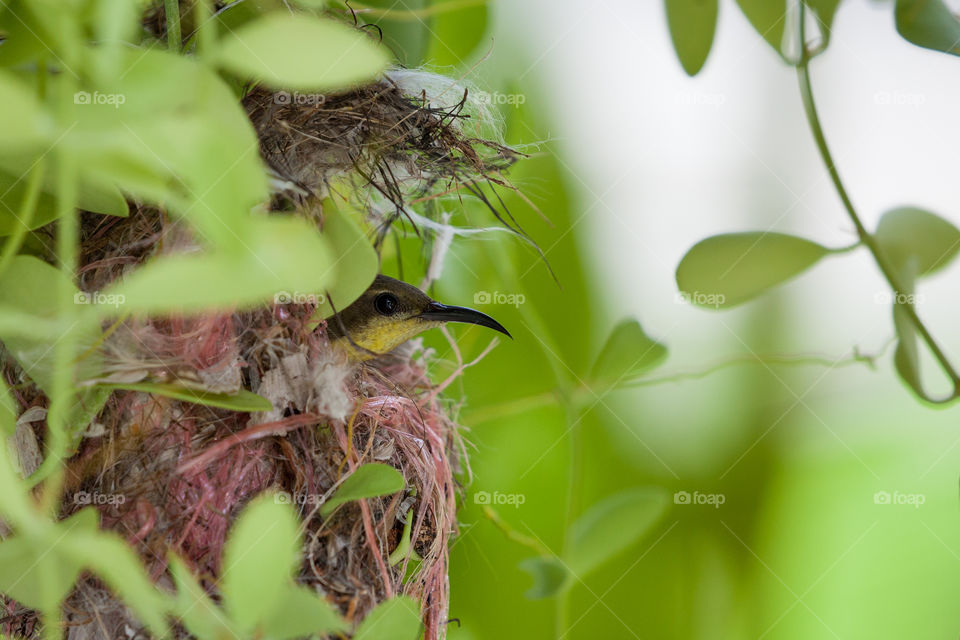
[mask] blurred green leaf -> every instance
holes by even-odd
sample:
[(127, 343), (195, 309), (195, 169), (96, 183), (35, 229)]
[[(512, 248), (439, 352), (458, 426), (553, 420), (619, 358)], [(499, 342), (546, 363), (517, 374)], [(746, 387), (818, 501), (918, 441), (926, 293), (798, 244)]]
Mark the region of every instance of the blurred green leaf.
[[(191, 311), (228, 308), (264, 303), (285, 292), (306, 292), (323, 291), (335, 279), (334, 263), (327, 245), (315, 227), (302, 218), (286, 216), (252, 219), (249, 224), (253, 231), (250, 245), (244, 247), (244, 252), (238, 254), (215, 250), (199, 254), (167, 255), (147, 263), (109, 291), (107, 295), (115, 296), (123, 310), (156, 312)], [(113, 311), (109, 306), (99, 305), (98, 309), (107, 314)]]
[(705, 307), (724, 308), (738, 305), (795, 276), (811, 266), (829, 253), (828, 249), (811, 241), (785, 234), (770, 232), (749, 232), (717, 235), (703, 240), (690, 249), (678, 265), (676, 276), (679, 289), (694, 304)]
[(260, 628), (266, 637), (281, 639), (323, 636), (347, 631), (349, 627), (332, 605), (315, 592), (309, 589), (295, 586), (292, 583), (283, 590), (282, 596), (264, 620)]
[(322, 295), (323, 304), (318, 305), (315, 315), (318, 319), (327, 318), (335, 313), (330, 301), (340, 311), (356, 300), (371, 285), (379, 270), (379, 257), (357, 221), (363, 215), (358, 212), (346, 211), (346, 205), (339, 209), (332, 199), (328, 198), (323, 202), (324, 219), (322, 236), (327, 242), (336, 258), (338, 269), (337, 277), (330, 288), (316, 292)]
[(234, 622), (243, 630), (250, 631), (258, 624), (265, 621), (280, 603), (284, 594), (284, 587), (291, 581), (299, 551), (298, 522), (291, 508), (274, 499), (274, 495), (263, 495), (252, 502), (245, 508), (231, 529), (224, 551), (223, 562), (223, 573), (220, 584), (225, 608)]
[(528, 573), (533, 579), (533, 584), (525, 593), (526, 598), (539, 599), (548, 598), (558, 594), (569, 586), (571, 576), (567, 569), (557, 557), (543, 556), (525, 559), (519, 563), (519, 567)]
[(666, 12), (672, 42), (682, 66), (688, 75), (693, 76), (699, 72), (706, 60), (711, 48), (716, 28), (718, 9), (718, 0), (666, 0)]
[(787, 7), (787, 0), (736, 0), (739, 7), (757, 32), (782, 56), (783, 52), (782, 48)]
[[(430, 39), (426, 58), (432, 66), (462, 66), (471, 56), (483, 41), (488, 28), (489, 9), (486, 2), (481, 1), (455, 10), (443, 11), (434, 15), (430, 22)], [(436, 8), (459, 0), (431, 0), (430, 7)], [(488, 40), (488, 44), (492, 44), (492, 40)]]
[(916, 278), (928, 275), (944, 267), (955, 258), (960, 248), (960, 230), (948, 221), (930, 212), (918, 208), (904, 207), (888, 211), (881, 217), (874, 235), (877, 243), (898, 268), (903, 265), (911, 258), (916, 258)]
[[(7, 349), (36, 384), (48, 394), (52, 387), (54, 359), (53, 343), (66, 333), (75, 333), (76, 356), (85, 355), (77, 367), (78, 379), (98, 378), (103, 360), (97, 353), (85, 353), (99, 342), (101, 331), (98, 320), (90, 314), (81, 314), (73, 326), (65, 329), (63, 333), (42, 339), (27, 337), (18, 332), (6, 332), (0, 326), (0, 338)], [(0, 276), (0, 307), (8, 307), (22, 310), (37, 318), (56, 320), (63, 304), (71, 305), (76, 303), (79, 292), (70, 285), (74, 293), (69, 300), (61, 300), (60, 294), (65, 276), (58, 269), (32, 256), (16, 256)]]
[(612, 331), (595, 362), (591, 376), (594, 381), (604, 384), (615, 384), (629, 380), (660, 364), (667, 355), (666, 347), (647, 336), (638, 321), (631, 319), (627, 319), (619, 323)]
[[(77, 208), (96, 213), (125, 217), (129, 214), (126, 198), (116, 187), (103, 187), (95, 183), (80, 181)], [(19, 218), (21, 205), (27, 188), (27, 180), (18, 178), (0, 168), (0, 236), (9, 235), (22, 224)], [(31, 230), (36, 229), (57, 218), (57, 200), (55, 195), (54, 176), (47, 174), (47, 178), (40, 194), (33, 217), (28, 226)], [(0, 166), (8, 164), (0, 160)]]
[(404, 489), (406, 483), (401, 473), (391, 466), (379, 463), (372, 463), (360, 466), (347, 478), (343, 482), (329, 499), (322, 506), (320, 512), (325, 518), (341, 504), (355, 500), (395, 493)]
[[(430, 39), (432, 19), (428, 17), (421, 17), (414, 12), (422, 11), (429, 7), (430, 0), (405, 0), (401, 3), (391, 0), (367, 0), (364, 4), (373, 10), (360, 15), (366, 24), (376, 25), (382, 33), (383, 42), (386, 48), (393, 53), (400, 65), (407, 68), (416, 68), (425, 62)], [(377, 34), (373, 29), (367, 29), (372, 34)]]
[[(52, 138), (54, 130), (54, 122), (43, 106), (35, 99), (31, 87), (23, 83), (14, 75), (6, 71), (0, 70), (0, 94), (4, 98), (0, 103), (0, 137), (3, 141), (0, 151), (0, 156), (16, 152), (35, 149)], [(0, 49), (6, 46), (5, 42)]]
[(82, 511), (57, 525), (41, 536), (15, 535), (0, 542), (0, 592), (30, 607), (48, 610), (57, 606), (72, 589), (82, 567), (80, 562), (71, 556), (61, 544), (68, 538), (82, 533), (82, 529), (92, 527), (96, 530), (96, 517), (90, 518), (89, 514)]
[(268, 399), (247, 390), (241, 390), (235, 394), (215, 393), (183, 387), (173, 383), (155, 383), (143, 382), (124, 384), (106, 384), (101, 386), (111, 389), (122, 389), (143, 392), (176, 399), (196, 404), (243, 412), (257, 412), (268, 411), (272, 410), (272, 404)]
[(400, 595), (383, 602), (367, 615), (353, 636), (353, 640), (416, 640), (419, 636), (421, 627), (420, 606), (412, 597)]
[[(243, 2), (231, 3), (223, 9), (216, 12), (215, 18), (219, 26), (218, 33), (228, 33), (239, 29), (248, 23), (268, 13), (284, 9), (285, 5), (284, 0), (244, 0)], [(306, 6), (303, 2), (296, 2), (297, 5)]]
[(222, 39), (216, 58), (226, 68), (239, 75), (257, 79), (277, 88), (305, 90), (331, 90), (344, 88), (374, 79), (388, 64), (388, 57), (369, 37), (360, 31), (330, 20), (308, 16), (277, 12), (258, 18)]
[(623, 491), (607, 498), (589, 508), (571, 527), (569, 534), (569, 548), (565, 555), (570, 571), (580, 580), (599, 566), (636, 542), (650, 530), (666, 511), (668, 500), (667, 491), (658, 487), (641, 487)]
[(217, 74), (194, 59), (155, 49), (142, 51), (123, 49), (119, 79), (77, 92), (60, 146), (76, 156), (86, 180), (104, 185), (117, 186), (134, 197), (163, 204), (164, 208), (187, 219), (200, 233), (200, 240), (239, 252), (255, 231), (248, 224), (251, 209), (269, 199), (265, 172), (258, 153), (259, 146), (253, 127), (237, 100)]
[(191, 633), (199, 638), (220, 638), (239, 637), (239, 633), (231, 627), (230, 622), (221, 608), (217, 606), (199, 584), (185, 563), (178, 557), (172, 555), (169, 563), (170, 571), (177, 589), (176, 601), (173, 609), (177, 616)]
[(903, 38), (918, 46), (960, 56), (960, 22), (950, 9), (940, 0), (897, 0), (895, 11), (896, 28)]

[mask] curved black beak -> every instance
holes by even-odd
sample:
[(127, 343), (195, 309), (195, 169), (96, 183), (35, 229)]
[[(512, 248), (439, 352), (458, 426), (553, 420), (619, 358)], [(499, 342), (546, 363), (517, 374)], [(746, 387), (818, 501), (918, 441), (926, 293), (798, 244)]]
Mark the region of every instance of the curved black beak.
[(436, 302), (431, 302), (426, 309), (419, 317), (429, 321), (469, 323), (486, 327), (504, 334), (512, 339), (511, 334), (498, 322), (490, 316), (470, 308), (446, 305)]

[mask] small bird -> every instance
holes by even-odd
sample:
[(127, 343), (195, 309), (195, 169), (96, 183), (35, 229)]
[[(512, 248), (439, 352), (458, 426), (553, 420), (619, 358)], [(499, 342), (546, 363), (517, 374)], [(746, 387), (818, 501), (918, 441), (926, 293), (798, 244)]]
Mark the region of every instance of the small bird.
[(382, 275), (377, 275), (371, 286), (354, 302), (327, 321), (327, 330), (330, 341), (344, 348), (353, 359), (363, 361), (391, 351), (402, 343), (428, 329), (440, 326), (447, 322), (458, 322), (474, 324), (487, 327), (511, 337), (510, 333), (498, 322), (489, 316), (470, 308), (444, 305), (433, 300), (417, 288), (404, 282)]

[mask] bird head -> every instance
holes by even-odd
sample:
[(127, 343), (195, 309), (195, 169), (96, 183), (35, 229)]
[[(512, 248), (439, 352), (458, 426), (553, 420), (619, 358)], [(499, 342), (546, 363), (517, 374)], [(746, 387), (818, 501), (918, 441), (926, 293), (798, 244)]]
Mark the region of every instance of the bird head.
[(356, 360), (366, 360), (391, 351), (402, 343), (428, 329), (440, 326), (447, 322), (469, 323), (487, 327), (511, 337), (508, 331), (498, 322), (489, 316), (470, 308), (445, 305), (435, 301), (417, 288), (404, 282), (379, 274), (370, 287), (353, 303), (328, 320), (327, 329), (331, 341), (340, 345)]

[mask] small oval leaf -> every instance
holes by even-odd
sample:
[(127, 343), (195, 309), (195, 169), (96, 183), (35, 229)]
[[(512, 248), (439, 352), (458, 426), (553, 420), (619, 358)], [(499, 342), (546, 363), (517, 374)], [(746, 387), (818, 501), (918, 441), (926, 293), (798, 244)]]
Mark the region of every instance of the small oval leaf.
[(565, 554), (569, 570), (581, 580), (590, 572), (637, 541), (650, 530), (666, 510), (668, 502), (667, 491), (658, 487), (638, 487), (615, 494), (590, 507), (571, 527), (569, 534), (569, 551)]
[(782, 49), (787, 7), (787, 0), (736, 0), (739, 7), (756, 31), (782, 56)]
[(221, 588), (225, 608), (238, 627), (248, 632), (268, 617), (278, 603), (284, 587), (291, 580), (299, 549), (298, 522), (291, 508), (272, 495), (266, 495), (258, 498), (245, 508), (231, 530), (224, 552)]
[(932, 273), (946, 266), (960, 252), (960, 230), (948, 221), (930, 212), (918, 208), (904, 207), (888, 211), (882, 216), (874, 235), (878, 243), (897, 268), (901, 269), (910, 258), (916, 259), (916, 277), (921, 277)]
[(523, 594), (530, 599), (540, 599), (552, 597), (565, 590), (570, 583), (570, 573), (558, 558), (548, 556), (528, 558), (519, 563), (519, 567), (531, 575), (534, 584)]
[(960, 21), (941, 0), (897, 0), (895, 11), (896, 27), (899, 34), (908, 41), (918, 46), (960, 56)]
[(628, 319), (623, 321), (614, 328), (597, 358), (593, 368), (592, 379), (599, 384), (614, 384), (627, 381), (660, 364), (667, 355), (666, 347), (647, 336), (637, 320)]
[(679, 288), (684, 296), (693, 303), (703, 307), (724, 308), (736, 306), (801, 273), (829, 253), (829, 249), (811, 241), (786, 234), (770, 232), (748, 232), (713, 236), (699, 242), (687, 252), (677, 268), (676, 277)]
[(718, 0), (666, 0), (666, 11), (669, 29), (674, 48), (683, 68), (688, 75), (695, 76), (703, 66), (711, 49), (716, 28), (718, 9)]
[(223, 38), (216, 56), (221, 65), (239, 75), (260, 80), (276, 88), (319, 91), (341, 89), (373, 79), (387, 67), (389, 57), (363, 32), (330, 20), (300, 14), (294, 15), (278, 11), (255, 20)]
[(346, 502), (366, 498), (396, 493), (405, 487), (405, 482), (401, 473), (389, 465), (378, 463), (372, 463), (360, 466), (349, 476), (323, 505), (320, 511), (321, 515), (325, 517), (331, 513), (340, 505)]

